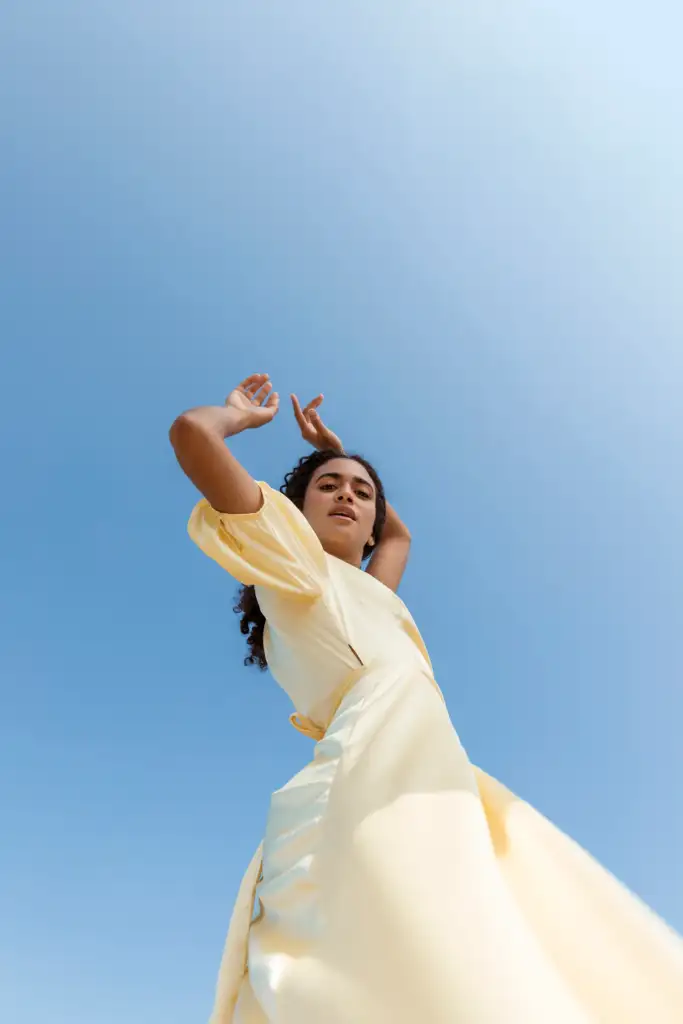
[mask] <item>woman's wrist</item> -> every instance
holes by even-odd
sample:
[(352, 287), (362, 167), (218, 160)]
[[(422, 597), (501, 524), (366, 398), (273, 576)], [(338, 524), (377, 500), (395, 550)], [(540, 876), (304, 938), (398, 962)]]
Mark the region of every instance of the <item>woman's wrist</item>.
[(224, 410), (226, 415), (222, 421), (223, 436), (225, 439), (257, 426), (262, 425), (261, 421), (250, 415), (250, 410), (246, 409), (244, 410), (230, 406), (226, 406)]
[(330, 437), (319, 437), (311, 442), (316, 451), (333, 451), (337, 452), (341, 455), (345, 455), (345, 450), (341, 440), (335, 434)]
[(249, 420), (248, 412), (229, 406), (202, 406), (190, 410), (185, 414), (185, 418), (203, 429), (220, 434), (225, 439), (236, 435), (247, 429), (252, 425)]

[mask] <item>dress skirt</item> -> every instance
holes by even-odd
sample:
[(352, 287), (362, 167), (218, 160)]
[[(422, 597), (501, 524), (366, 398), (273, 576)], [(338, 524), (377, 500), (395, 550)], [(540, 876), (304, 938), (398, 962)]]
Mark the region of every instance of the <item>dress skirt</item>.
[(244, 879), (230, 925), (211, 1024), (680, 1024), (683, 1020), (683, 942), (664, 923), (585, 852), (537, 812), (469, 762), (430, 674), (384, 667), (368, 668), (343, 700), (309, 764), (272, 797), (265, 838)]

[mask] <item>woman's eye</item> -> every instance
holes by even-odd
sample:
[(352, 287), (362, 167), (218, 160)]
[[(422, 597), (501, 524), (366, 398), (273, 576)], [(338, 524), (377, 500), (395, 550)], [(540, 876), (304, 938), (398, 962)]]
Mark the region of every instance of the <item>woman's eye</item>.
[(355, 492), (359, 495), (358, 496), (366, 500), (370, 500), (371, 496), (368, 492), (359, 490), (359, 491)]
[(331, 483), (322, 484), (320, 489), (324, 491), (327, 490), (331, 490), (335, 489), (335, 485)]

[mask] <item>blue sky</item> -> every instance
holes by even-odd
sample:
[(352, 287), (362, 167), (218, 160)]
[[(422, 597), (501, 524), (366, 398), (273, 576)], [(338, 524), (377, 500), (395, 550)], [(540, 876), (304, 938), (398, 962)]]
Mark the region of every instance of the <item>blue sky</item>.
[[(244, 668), (230, 579), (191, 545), (184, 528), (196, 495), (175, 464), (166, 434), (173, 417), (186, 406), (217, 402), (249, 371), (269, 371), (282, 394), (326, 392), (328, 419), (345, 443), (374, 460), (415, 539), (403, 595), (423, 631), (456, 726), (473, 759), (540, 808), (682, 931), (683, 542), (681, 535), (683, 257), (681, 13), (674, 2), (574, 4), (557, 11), (532, 0), (463, 4), (300, 0), (289, 4), (141, 2), (47, 4), (8, 3), (0, 30), (3, 272), (1, 280), (3, 502), (0, 676), (0, 1016), (17, 1024), (179, 1024), (206, 1019), (234, 892), (263, 828), (269, 795), (307, 760), (311, 746), (287, 725), (288, 702), (268, 677)], [(303, 449), (287, 409), (270, 428), (238, 438), (234, 449), (253, 473), (277, 485)]]

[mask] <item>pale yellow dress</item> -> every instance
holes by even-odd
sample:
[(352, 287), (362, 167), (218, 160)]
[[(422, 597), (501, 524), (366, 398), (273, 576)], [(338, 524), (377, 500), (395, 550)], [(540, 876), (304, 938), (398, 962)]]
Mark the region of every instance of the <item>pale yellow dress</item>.
[(254, 585), (266, 620), (266, 652), (273, 675), (291, 698), (298, 727), (318, 739), (312, 761), (272, 796), (264, 840), (247, 871), (235, 905), (220, 970), (212, 1024), (679, 1024), (683, 1021), (683, 944), (677, 935), (579, 847), (525, 803), (469, 763), (434, 680), (427, 651), (403, 601), (373, 577), (325, 553), (306, 519), (287, 498), (263, 484), (264, 505), (256, 515), (221, 515), (201, 500), (188, 523), (191, 538), (238, 581)]

